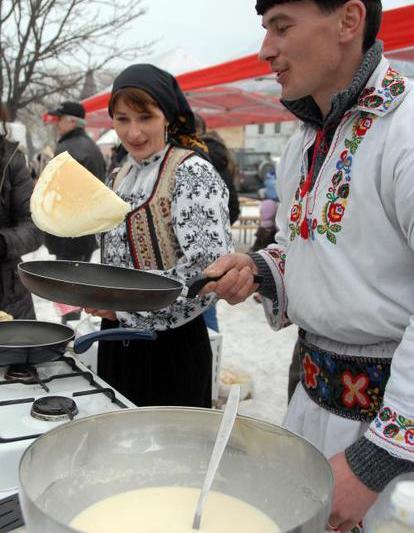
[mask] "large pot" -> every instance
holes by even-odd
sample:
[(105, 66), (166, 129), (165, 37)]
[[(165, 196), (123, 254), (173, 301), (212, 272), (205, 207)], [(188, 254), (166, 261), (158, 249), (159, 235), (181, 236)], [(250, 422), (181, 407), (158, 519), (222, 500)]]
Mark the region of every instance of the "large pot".
[[(76, 531), (67, 524), (84, 509), (100, 500), (118, 493), (143, 487), (171, 485), (193, 487), (201, 487), (221, 416), (219, 411), (190, 408), (161, 407), (123, 410), (89, 417), (67, 423), (41, 436), (25, 452), (20, 463), (19, 473), (21, 489), (20, 496), (24, 517), (31, 533), (58, 533)], [(329, 463), (309, 442), (280, 427), (248, 417), (238, 416), (226, 451), (213, 484), (213, 489), (244, 500), (260, 509), (278, 523), (284, 533), (322, 533), (328, 518), (333, 482)]]

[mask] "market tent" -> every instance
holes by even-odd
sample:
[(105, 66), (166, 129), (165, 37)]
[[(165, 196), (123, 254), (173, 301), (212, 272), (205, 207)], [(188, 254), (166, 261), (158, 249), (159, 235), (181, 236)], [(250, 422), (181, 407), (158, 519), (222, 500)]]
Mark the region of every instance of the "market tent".
[[(280, 103), (277, 94), (277, 85), (267, 63), (259, 60), (256, 53), (235, 60), (181, 74), (176, 76), (192, 107), (205, 118), (209, 127), (214, 128), (256, 123), (279, 122), (293, 118)], [(385, 11), (379, 37), (384, 43), (385, 55), (395, 60), (414, 61), (414, 5)], [(106, 109), (110, 91), (106, 90), (83, 101), (87, 114), (88, 125), (92, 127), (111, 127)]]

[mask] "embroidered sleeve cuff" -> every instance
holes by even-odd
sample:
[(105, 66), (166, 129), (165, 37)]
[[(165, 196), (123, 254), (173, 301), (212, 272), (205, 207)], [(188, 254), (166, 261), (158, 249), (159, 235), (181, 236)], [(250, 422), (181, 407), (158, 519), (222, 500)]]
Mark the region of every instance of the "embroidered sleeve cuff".
[(270, 268), (266, 262), (263, 258), (259, 253), (251, 253), (250, 255), (255, 263), (258, 269), (258, 273), (263, 279), (258, 290), (261, 295), (272, 300), (274, 300), (277, 294), (276, 289), (275, 282)]
[(401, 474), (414, 471), (414, 462), (398, 458), (393, 456), (384, 449), (378, 446), (363, 436), (345, 450), (345, 454), (348, 464), (355, 475), (371, 490), (377, 492), (381, 492), (390, 481)]

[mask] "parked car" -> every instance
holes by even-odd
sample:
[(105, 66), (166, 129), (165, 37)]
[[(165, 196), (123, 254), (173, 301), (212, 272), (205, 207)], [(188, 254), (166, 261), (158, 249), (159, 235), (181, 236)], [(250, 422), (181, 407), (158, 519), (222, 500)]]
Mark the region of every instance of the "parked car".
[(275, 165), (270, 152), (258, 152), (251, 150), (234, 149), (233, 152), (238, 169), (238, 177), (235, 184), (238, 192), (245, 193), (253, 193), (258, 194), (259, 190), (265, 187), (264, 180), (269, 173), (275, 172)]

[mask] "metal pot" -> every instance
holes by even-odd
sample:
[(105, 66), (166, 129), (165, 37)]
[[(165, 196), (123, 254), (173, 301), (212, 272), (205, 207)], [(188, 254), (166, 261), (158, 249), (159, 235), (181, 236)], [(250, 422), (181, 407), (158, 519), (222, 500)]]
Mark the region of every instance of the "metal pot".
[[(67, 423), (39, 437), (25, 452), (21, 460), (19, 470), (21, 503), (25, 520), (31, 533), (66, 533), (76, 531), (68, 525), (74, 517), (87, 507), (105, 498), (124, 491), (153, 486), (183, 486), (200, 488), (221, 418), (221, 412), (206, 409), (161, 407), (123, 410), (89, 417)], [(213, 484), (213, 489), (246, 501), (264, 512), (279, 525), (284, 533), (319, 533), (324, 530), (329, 514), (333, 482), (330, 466), (324, 457), (308, 442), (283, 428), (248, 417), (238, 416), (232, 434)]]

